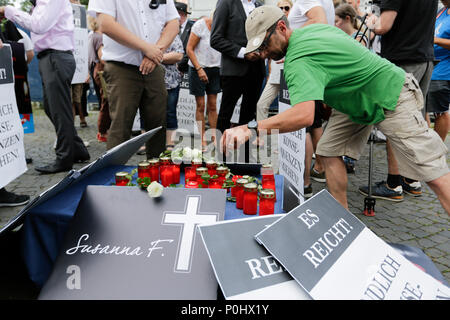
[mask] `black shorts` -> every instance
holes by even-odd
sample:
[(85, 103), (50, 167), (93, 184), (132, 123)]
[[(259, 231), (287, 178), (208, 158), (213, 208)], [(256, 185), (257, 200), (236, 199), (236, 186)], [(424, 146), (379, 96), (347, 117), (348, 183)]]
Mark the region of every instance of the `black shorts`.
[(446, 80), (432, 80), (428, 92), (426, 106), (426, 113), (443, 113), (449, 111), (450, 95), (450, 81)]
[(315, 101), (315, 111), (314, 120), (313, 124), (309, 127), (305, 128), (307, 133), (312, 131), (312, 129), (319, 128), (322, 126), (323, 120), (323, 115), (324, 109), (323, 102), (321, 101)]
[(209, 82), (205, 83), (201, 81), (196, 70), (189, 65), (189, 90), (191, 95), (198, 96), (203, 96), (206, 94), (217, 94), (221, 92), (220, 77), (220, 67), (206, 68), (202, 68), (206, 73)]

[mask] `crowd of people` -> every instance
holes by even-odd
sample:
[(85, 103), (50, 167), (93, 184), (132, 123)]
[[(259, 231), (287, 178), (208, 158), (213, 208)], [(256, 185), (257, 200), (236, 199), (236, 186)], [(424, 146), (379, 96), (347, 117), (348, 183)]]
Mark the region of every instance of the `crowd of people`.
[[(385, 135), (388, 170), (386, 181), (377, 182), (372, 189), (372, 196), (393, 201), (402, 201), (404, 192), (421, 196), (421, 182), (427, 182), (436, 193), (446, 211), (450, 213), (448, 174), (444, 141), (450, 128), (449, 105), (450, 0), (440, 0), (442, 9), (438, 10), (438, 0), (381, 0), (379, 14), (362, 12), (359, 0), (279, 0), (275, 6), (266, 6), (256, 0), (219, 0), (214, 11), (195, 20), (190, 19), (187, 3), (168, 0), (164, 3), (151, 0), (149, 4), (128, 0), (91, 0), (88, 7), (90, 29), (89, 44), (89, 71), (100, 105), (97, 139), (110, 149), (130, 138), (136, 113), (140, 113), (142, 130), (147, 131), (160, 126), (164, 128), (149, 140), (144, 149), (147, 158), (158, 157), (160, 153), (175, 146), (175, 133), (178, 128), (177, 109), (181, 82), (185, 73), (189, 75), (189, 93), (195, 97), (197, 122), (204, 152), (210, 141), (224, 149), (237, 148), (242, 137), (250, 138), (250, 132), (278, 129), (281, 133), (306, 128), (304, 194), (307, 198), (313, 195), (311, 179), (327, 184), (330, 192), (347, 208), (346, 187), (348, 177), (375, 125)], [(10, 6), (0, 7), (0, 15), (30, 31), (43, 84), (45, 112), (54, 125), (57, 137), (55, 163), (34, 169), (44, 174), (67, 171), (77, 162), (90, 160), (89, 152), (75, 130), (74, 117), (79, 114), (81, 127), (86, 125), (80, 99), (83, 84), (72, 85), (71, 80), (75, 71), (72, 12), (71, 4), (80, 1), (38, 0), (29, 14)], [(269, 108), (278, 98), (281, 70), (283, 66), (293, 109), (269, 118)], [(231, 120), (238, 99), (242, 99), (238, 125), (233, 127)], [(404, 121), (398, 125), (404, 130), (390, 130), (399, 116), (400, 105), (405, 106)], [(205, 126), (223, 134), (220, 143), (214, 135), (209, 142), (205, 137)], [(246, 140), (243, 162), (256, 160)], [(414, 142), (409, 138), (413, 133), (424, 140)], [(221, 91), (222, 99), (217, 113), (217, 96)], [(368, 186), (361, 186), (360, 192), (368, 195)], [(434, 130), (430, 129), (430, 114), (434, 121)]]

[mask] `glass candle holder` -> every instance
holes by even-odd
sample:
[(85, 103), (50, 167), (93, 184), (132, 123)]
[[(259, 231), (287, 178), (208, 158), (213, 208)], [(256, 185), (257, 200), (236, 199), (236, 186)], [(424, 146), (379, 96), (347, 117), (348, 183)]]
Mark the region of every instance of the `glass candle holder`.
[(188, 181), (185, 186), (185, 188), (191, 188), (195, 189), (199, 187), (198, 184), (198, 182), (193, 180), (189, 181)]
[(275, 195), (275, 202), (276, 200), (276, 189), (274, 172), (272, 166), (269, 164), (265, 164), (261, 169), (262, 180), (261, 181), (263, 190), (264, 189), (271, 189), (274, 191)]
[(234, 182), (234, 187), (231, 188), (231, 197), (236, 198), (237, 181), (239, 179), (243, 177), (239, 175), (234, 175), (232, 178), (233, 184)]
[(237, 184), (235, 192), (236, 196), (236, 208), (239, 209), (243, 209), (243, 201), (244, 185), (248, 183), (248, 180), (242, 178), (237, 180)]
[(191, 162), (191, 166), (195, 168), (196, 169), (200, 167), (202, 167), (202, 161), (200, 160), (192, 160)]
[(154, 181), (159, 182), (159, 159), (155, 158), (148, 160), (149, 166), (149, 172), (150, 178), (152, 182)]
[(256, 183), (248, 183), (244, 185), (243, 202), (243, 213), (247, 215), (255, 215), (257, 214), (258, 206), (258, 187)]
[(173, 178), (173, 183), (175, 184), (179, 184), (180, 182), (180, 165), (178, 164), (172, 164)]
[(216, 189), (222, 189), (223, 182), (222, 184), (221, 181), (221, 180), (217, 178), (213, 178), (209, 180), (209, 188)]
[(196, 173), (197, 181), (199, 185), (200, 188), (206, 188), (208, 187), (207, 183), (203, 180), (202, 176), (206, 174), (208, 174), (208, 169), (205, 167), (200, 167), (196, 169)]
[(139, 163), (138, 164), (138, 176), (139, 178), (143, 178), (150, 177), (150, 165), (147, 161), (143, 161)]
[(165, 187), (167, 187), (173, 183), (173, 173), (172, 166), (168, 165), (165, 165), (160, 167), (160, 172), (161, 184)]
[(207, 161), (206, 164), (206, 168), (208, 169), (208, 173), (211, 177), (217, 174), (216, 168), (217, 170), (218, 164), (214, 161)]
[(129, 180), (127, 176), (128, 174), (128, 172), (117, 172), (115, 175), (115, 180), (116, 186), (126, 186), (129, 182)]
[(259, 211), (259, 215), (261, 216), (274, 214), (275, 198), (275, 192), (271, 189), (263, 189), (260, 194)]
[(186, 186), (188, 182), (191, 181), (195, 180), (196, 182), (196, 171), (194, 167), (185, 167), (185, 184)]

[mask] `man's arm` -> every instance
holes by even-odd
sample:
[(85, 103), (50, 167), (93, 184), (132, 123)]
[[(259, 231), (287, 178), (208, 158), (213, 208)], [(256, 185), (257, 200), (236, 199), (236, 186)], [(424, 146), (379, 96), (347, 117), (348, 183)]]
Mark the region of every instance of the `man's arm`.
[[(305, 101), (307, 102), (302, 102), (295, 105), (291, 108), (277, 115), (260, 121), (258, 121), (258, 131), (260, 135), (265, 134), (272, 134), (272, 130), (277, 130), (277, 133), (284, 133), (296, 131), (312, 125), (314, 121), (315, 107), (315, 101)], [(247, 125), (242, 125), (237, 127), (226, 130), (222, 137), (221, 144), (223, 152), (235, 148), (237, 148), (251, 138), (252, 132), (248, 129)]]
[(368, 24), (369, 28), (373, 30), (375, 34), (379, 35), (383, 35), (390, 31), (394, 23), (397, 16), (397, 11), (391, 10), (387, 10), (382, 12), (379, 18), (374, 15), (373, 16), (369, 18), (369, 20)]
[(450, 39), (435, 37), (434, 40), (434, 44), (435, 44), (445, 49), (450, 50)]
[(321, 6), (317, 6), (312, 8), (306, 13), (306, 18), (307, 16), (308, 20), (302, 27), (312, 24), (319, 23), (324, 24), (328, 24), (328, 23), (325, 11), (323, 7)]
[(141, 51), (144, 55), (151, 59), (155, 64), (160, 64), (163, 58), (163, 52), (157, 45), (148, 43), (141, 39), (116, 21), (114, 17), (110, 15), (103, 13), (98, 13), (97, 18), (100, 31), (108, 36), (117, 42), (129, 48)]
[(156, 45), (160, 47), (163, 53), (164, 52), (169, 48), (169, 47), (172, 43), (179, 32), (179, 21), (178, 19), (174, 19), (167, 22), (161, 34), (160, 38), (157, 42)]
[[(32, 15), (17, 9), (12, 6), (8, 6), (4, 7), (4, 14), (6, 18), (20, 25), (26, 29), (31, 31), (36, 34), (42, 34), (48, 32), (56, 23), (58, 19), (55, 19), (64, 8), (65, 2), (58, 0), (42, 0), (34, 9)], [(2, 11), (0, 8), (0, 13)]]

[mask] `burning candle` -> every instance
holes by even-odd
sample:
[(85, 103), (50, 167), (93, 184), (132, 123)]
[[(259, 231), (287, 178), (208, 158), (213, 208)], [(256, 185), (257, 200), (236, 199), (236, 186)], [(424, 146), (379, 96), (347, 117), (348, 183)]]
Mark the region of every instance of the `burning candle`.
[(198, 188), (198, 182), (196, 181), (188, 181), (185, 186), (185, 188)]
[(221, 181), (221, 180), (217, 178), (213, 178), (215, 179), (210, 179), (209, 182), (209, 188), (218, 189), (222, 189), (223, 182), (222, 184)]
[(161, 180), (161, 184), (165, 187), (167, 187), (173, 183), (173, 174), (172, 167), (170, 166), (164, 165), (166, 166), (161, 166), (160, 174)]
[(259, 216), (275, 214), (274, 213), (275, 195), (275, 192), (271, 189), (263, 189), (261, 192), (260, 196), (259, 209)]
[(196, 182), (196, 172), (194, 167), (185, 167), (185, 184), (186, 186), (188, 182), (191, 181), (195, 180)]
[(148, 162), (150, 167), (149, 170), (150, 178), (152, 182), (154, 181), (159, 182), (159, 160), (156, 158), (155, 158), (148, 160)]
[(257, 213), (258, 201), (258, 188), (256, 183), (248, 183), (244, 185), (243, 204), (243, 210), (244, 214), (251, 215), (256, 215)]
[(138, 164), (138, 177), (141, 178), (150, 177), (150, 165), (147, 161), (143, 161)]
[(237, 184), (235, 193), (236, 195), (236, 208), (239, 209), (243, 209), (243, 195), (244, 191), (243, 186), (248, 183), (248, 180), (242, 178), (237, 180)]
[(207, 188), (208, 186), (207, 182), (204, 181), (202, 177), (204, 175), (208, 174), (208, 169), (205, 167), (200, 167), (196, 169), (196, 173), (197, 181), (199, 185), (199, 187)]
[(128, 174), (128, 172), (117, 172), (115, 175), (116, 186), (126, 186), (129, 182), (129, 180), (127, 176)]

